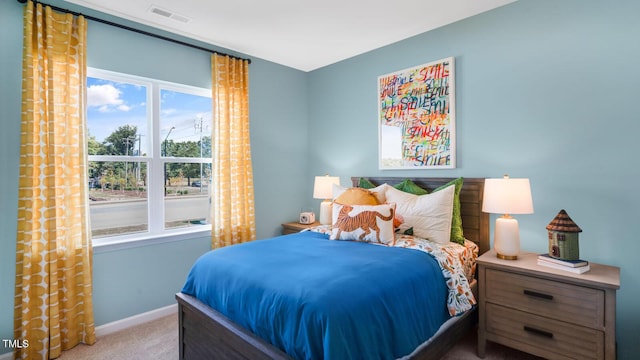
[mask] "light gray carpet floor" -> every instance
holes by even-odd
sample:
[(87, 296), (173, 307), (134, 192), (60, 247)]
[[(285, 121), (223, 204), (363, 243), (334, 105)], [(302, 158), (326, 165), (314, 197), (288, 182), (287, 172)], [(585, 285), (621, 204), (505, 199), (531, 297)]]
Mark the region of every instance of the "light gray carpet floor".
[[(59, 359), (65, 360), (178, 360), (178, 313), (98, 338), (97, 342), (91, 346), (81, 344), (63, 353)], [(464, 360), (479, 359), (476, 355), (476, 331), (472, 331), (444, 356), (443, 360)], [(487, 346), (487, 352), (484, 360), (535, 360), (540, 358), (489, 342)]]

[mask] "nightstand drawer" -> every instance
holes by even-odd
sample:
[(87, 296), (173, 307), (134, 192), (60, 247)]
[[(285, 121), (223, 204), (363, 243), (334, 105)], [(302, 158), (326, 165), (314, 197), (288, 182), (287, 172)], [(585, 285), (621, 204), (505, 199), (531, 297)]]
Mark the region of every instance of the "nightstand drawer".
[(604, 328), (605, 291), (565, 283), (491, 269), (486, 270), (486, 301), (537, 314), (549, 318), (599, 329)]
[(496, 336), (512, 340), (507, 343), (515, 347), (519, 344), (526, 344), (537, 348), (543, 352), (551, 351), (558, 356), (544, 356), (551, 358), (594, 359), (604, 359), (604, 332), (547, 318), (493, 304), (487, 303), (486, 308), (487, 320), (486, 331)]

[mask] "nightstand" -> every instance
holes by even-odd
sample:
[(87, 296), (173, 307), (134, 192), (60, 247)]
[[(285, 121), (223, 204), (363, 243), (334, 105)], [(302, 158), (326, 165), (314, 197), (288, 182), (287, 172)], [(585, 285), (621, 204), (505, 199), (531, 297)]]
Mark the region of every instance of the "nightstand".
[(299, 232), (308, 228), (316, 226), (319, 226), (320, 224), (319, 222), (315, 222), (311, 224), (302, 224), (298, 222), (290, 222), (281, 224), (282, 226), (282, 234), (285, 235), (293, 233)]
[(498, 343), (549, 359), (616, 359), (615, 331), (616, 309), (616, 291), (620, 286), (620, 268), (592, 263), (588, 272), (577, 274), (537, 265), (537, 253), (521, 253), (516, 260), (504, 260), (497, 258), (494, 251), (489, 251), (478, 258), (479, 304), (478, 355), (484, 358), (487, 340)]

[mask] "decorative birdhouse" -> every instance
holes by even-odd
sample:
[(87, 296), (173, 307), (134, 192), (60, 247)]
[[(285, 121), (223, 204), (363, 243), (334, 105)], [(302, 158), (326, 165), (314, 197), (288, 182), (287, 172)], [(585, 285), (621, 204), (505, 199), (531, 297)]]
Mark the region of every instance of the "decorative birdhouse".
[(549, 254), (551, 257), (568, 260), (579, 260), (579, 246), (578, 242), (579, 234), (582, 230), (579, 226), (577, 226), (563, 208), (552, 221), (545, 227), (548, 231), (549, 247)]

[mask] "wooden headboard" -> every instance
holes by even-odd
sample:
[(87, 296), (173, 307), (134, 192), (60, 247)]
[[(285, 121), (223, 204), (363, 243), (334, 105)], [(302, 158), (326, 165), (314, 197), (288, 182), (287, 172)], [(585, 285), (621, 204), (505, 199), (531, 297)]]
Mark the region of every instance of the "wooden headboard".
[[(463, 186), (460, 193), (461, 211), (464, 237), (469, 240), (475, 242), (479, 247), (479, 253), (482, 254), (490, 249), (489, 214), (482, 212), (482, 205), (484, 186), (484, 178), (464, 178)], [(423, 177), (419, 178), (408, 178), (417, 185), (426, 190), (430, 191), (455, 179), (456, 178), (434, 178)], [(390, 185), (394, 185), (401, 182), (408, 177), (363, 177), (376, 185), (380, 185), (386, 183)], [(352, 185), (358, 188), (360, 177), (351, 177)]]

